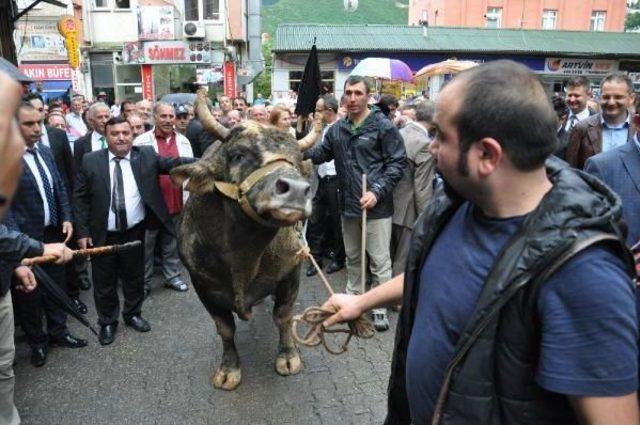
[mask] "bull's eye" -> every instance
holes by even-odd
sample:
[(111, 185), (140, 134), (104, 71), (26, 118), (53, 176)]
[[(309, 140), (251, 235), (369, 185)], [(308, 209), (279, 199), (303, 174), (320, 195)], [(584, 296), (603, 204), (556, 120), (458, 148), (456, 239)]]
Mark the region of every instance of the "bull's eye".
[(242, 161), (244, 157), (244, 155), (240, 153), (232, 153), (229, 159), (231, 164), (236, 164)]

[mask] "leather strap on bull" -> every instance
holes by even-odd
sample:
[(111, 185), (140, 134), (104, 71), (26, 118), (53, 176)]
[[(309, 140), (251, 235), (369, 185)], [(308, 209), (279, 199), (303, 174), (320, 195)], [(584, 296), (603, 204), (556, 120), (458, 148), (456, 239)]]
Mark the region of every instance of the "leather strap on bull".
[(269, 161), (260, 168), (254, 171), (244, 180), (238, 184), (231, 183), (220, 181), (215, 181), (214, 184), (217, 190), (226, 197), (236, 200), (244, 212), (256, 222), (266, 226), (275, 227), (275, 225), (260, 217), (250, 204), (247, 195), (251, 188), (263, 178), (273, 171), (284, 166), (295, 167), (291, 160), (283, 155), (278, 155), (272, 157)]

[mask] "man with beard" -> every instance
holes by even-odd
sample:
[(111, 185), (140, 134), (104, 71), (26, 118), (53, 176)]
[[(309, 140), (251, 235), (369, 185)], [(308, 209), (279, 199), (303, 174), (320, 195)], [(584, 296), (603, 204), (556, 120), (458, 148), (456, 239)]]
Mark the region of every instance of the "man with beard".
[[(169, 226), (161, 226), (157, 224), (148, 228), (145, 237), (145, 281), (144, 288), (145, 296), (149, 294), (153, 277), (155, 246), (159, 239), (160, 246), (162, 270), (166, 287), (181, 292), (187, 291), (188, 287), (181, 275), (182, 265), (179, 258), (176, 235), (168, 230), (177, 228), (178, 221), (183, 207), (183, 202), (186, 197), (181, 188), (174, 185), (168, 175), (159, 176), (159, 183), (163, 198), (169, 213)], [(135, 146), (151, 146), (163, 158), (193, 157), (193, 152), (187, 138), (174, 130), (175, 118), (174, 107), (166, 103), (158, 102), (154, 109), (154, 120), (156, 127), (152, 130), (138, 137), (133, 142)]]
[(638, 329), (633, 260), (624, 243), (620, 200), (601, 182), (550, 157), (556, 147), (556, 117), (541, 83), (525, 66), (509, 61), (493, 61), (459, 74), (439, 94), (434, 121), (436, 136), (430, 147), (446, 184), (415, 224), (405, 273), (361, 296), (335, 295), (322, 307), (337, 312), (324, 322), (324, 326), (355, 318), (374, 306), (403, 301), (397, 331), (389, 390), (387, 424), (523, 424), (638, 424)]

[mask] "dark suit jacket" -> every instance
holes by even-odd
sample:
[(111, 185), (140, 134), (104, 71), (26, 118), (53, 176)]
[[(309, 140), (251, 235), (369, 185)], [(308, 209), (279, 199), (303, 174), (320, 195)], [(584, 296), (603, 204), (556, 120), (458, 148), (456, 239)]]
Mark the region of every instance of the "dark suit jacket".
[[(13, 201), (5, 219), (5, 223), (9, 229), (24, 233), (33, 238), (40, 241), (44, 240), (44, 206), (35, 177), (23, 158), (23, 169)], [(43, 145), (38, 147), (39, 155), (48, 168), (53, 180), (53, 188), (59, 219), (58, 225), (65, 221), (71, 222), (71, 209), (67, 192), (56, 166), (51, 150)]]
[(630, 247), (640, 240), (640, 153), (636, 145), (632, 142), (606, 152), (594, 156), (586, 160), (585, 171), (597, 177), (610, 187), (621, 199), (623, 208), (623, 218), (628, 227), (626, 242)]
[(57, 128), (47, 126), (46, 129), (51, 149), (60, 175), (67, 190), (68, 195), (71, 196), (72, 192), (72, 187), (75, 177), (75, 166), (73, 154), (71, 150), (67, 136), (64, 131)]
[[(74, 193), (74, 210), (77, 223), (77, 238), (91, 237), (94, 245), (99, 246), (104, 244), (106, 237), (108, 225), (108, 216), (111, 198), (111, 185), (108, 160), (108, 149), (104, 149), (85, 154), (77, 176)], [(146, 210), (146, 220), (152, 220), (159, 221), (170, 232), (175, 232), (171, 226), (169, 214), (158, 183), (158, 174), (166, 174), (175, 166), (195, 162), (195, 158), (165, 158), (158, 156), (152, 146), (133, 146), (131, 152), (131, 166), (135, 180)]]
[(77, 139), (74, 143), (74, 150), (73, 155), (75, 164), (75, 168), (76, 172), (80, 169), (82, 162), (83, 156), (87, 153), (92, 152), (91, 139), (93, 132), (94, 131), (90, 131), (82, 137)]
[(0, 224), (0, 297), (5, 296), (11, 285), (11, 276), (17, 264), (22, 258), (42, 255), (44, 248), (42, 243), (30, 238), (25, 234), (9, 230), (6, 226)]
[[(573, 167), (582, 169), (587, 159), (601, 152), (602, 152), (602, 136), (601, 113), (598, 113), (576, 124), (572, 130), (567, 148), (566, 161)], [(628, 132), (628, 141), (631, 141), (637, 132), (632, 122)]]

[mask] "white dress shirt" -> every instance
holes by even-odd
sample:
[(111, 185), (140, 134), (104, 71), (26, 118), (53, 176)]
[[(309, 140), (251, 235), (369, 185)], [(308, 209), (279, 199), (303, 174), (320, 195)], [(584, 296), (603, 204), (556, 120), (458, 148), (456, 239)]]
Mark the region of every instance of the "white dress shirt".
[(50, 141), (49, 143), (48, 133), (45, 125), (43, 124), (41, 124), (41, 138), (40, 143), (48, 147), (50, 147)]
[[(333, 160), (323, 163), (318, 166), (318, 174), (321, 179), (327, 176), (336, 176), (337, 174), (334, 160)], [(320, 140), (320, 143), (322, 143), (329, 129), (337, 120), (332, 123), (324, 127)]]
[[(43, 204), (44, 212), (44, 227), (51, 225), (50, 216), (50, 211), (44, 187), (42, 178), (36, 164), (34, 156), (25, 149), (23, 157), (36, 181)], [(43, 167), (51, 188), (55, 196), (53, 181), (52, 176), (47, 165), (42, 157), (41, 152), (38, 150), (39, 161)]]
[[(130, 160), (131, 153), (129, 152), (120, 162), (123, 177), (124, 193), (128, 229), (140, 223), (145, 217), (145, 209), (144, 204), (132, 171)], [(109, 162), (109, 169), (111, 186), (110, 193), (110, 205), (108, 215), (108, 231), (117, 231), (115, 214), (113, 213), (111, 203), (114, 183), (115, 161), (112, 159), (116, 157), (110, 150), (108, 154)]]
[(69, 136), (70, 141), (74, 141), (79, 138), (85, 135), (88, 130), (81, 115), (70, 112), (65, 116), (67, 124), (70, 127)]
[(574, 126), (579, 122), (589, 117), (590, 116), (590, 112), (587, 106), (582, 111), (577, 114), (570, 112), (565, 125), (565, 131), (571, 131), (571, 126), (572, 118), (574, 115), (576, 119), (575, 119), (573, 124)]
[(106, 137), (105, 137), (101, 135), (95, 131), (93, 131), (91, 136), (91, 140), (92, 152), (95, 151), (103, 149), (101, 139), (102, 138), (104, 137), (105, 143), (105, 147), (106, 145)]

